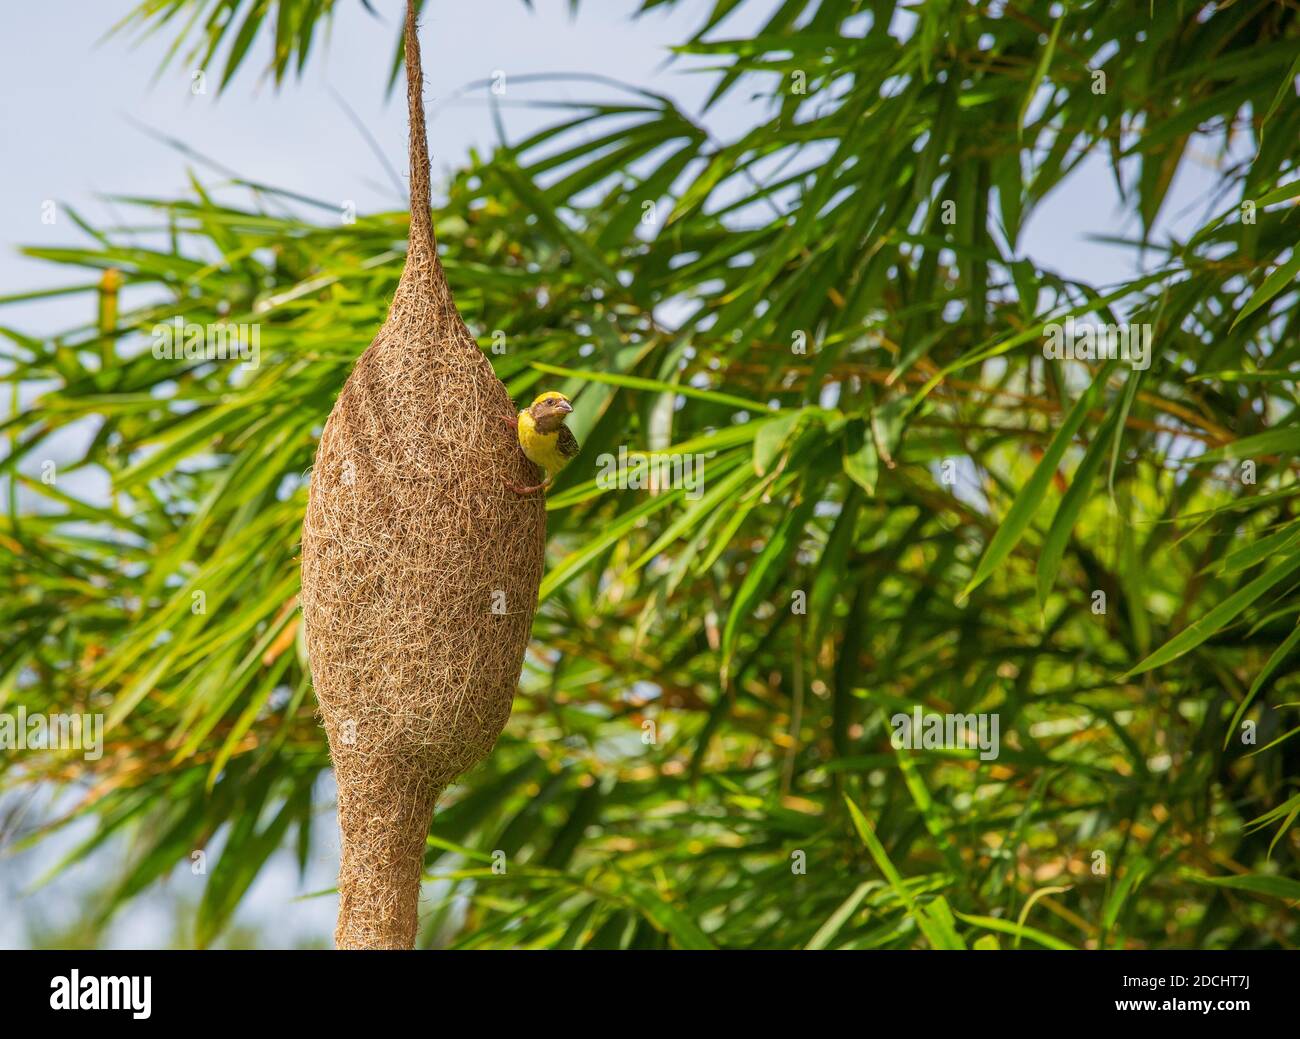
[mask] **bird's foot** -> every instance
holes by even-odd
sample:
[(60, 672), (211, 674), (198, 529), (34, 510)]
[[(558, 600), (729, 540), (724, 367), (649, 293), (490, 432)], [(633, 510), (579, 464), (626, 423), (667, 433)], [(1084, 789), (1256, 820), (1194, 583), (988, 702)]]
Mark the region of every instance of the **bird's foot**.
[(527, 495), (546, 488), (550, 485), (551, 481), (549, 478), (535, 485), (526, 487), (513, 483), (508, 482), (504, 485), (511, 491), (519, 495)]
[(504, 415), (499, 417), (506, 426), (508, 428), (517, 430), (518, 426), (518, 421), (516, 415)]

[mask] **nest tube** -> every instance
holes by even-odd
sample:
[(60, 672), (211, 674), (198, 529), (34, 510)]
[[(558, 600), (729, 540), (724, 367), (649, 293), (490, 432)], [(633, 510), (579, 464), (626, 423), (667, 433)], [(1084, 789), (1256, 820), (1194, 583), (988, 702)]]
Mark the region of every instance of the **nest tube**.
[(338, 948), (411, 948), (418, 930), (418, 901), (426, 838), (437, 800), (451, 782), (490, 753), (508, 718), (529, 637), (541, 574), (545, 534), (544, 501), (540, 495), (517, 496), (505, 485), (533, 481), (535, 474), (499, 417), (514, 413), (508, 393), (461, 319), (438, 257), (429, 205), (429, 163), (422, 99), (422, 72), (413, 0), (407, 0), (405, 47), (410, 128), (411, 220), (408, 255), (387, 319), (348, 377), (323, 430), (312, 472), (302, 537), (302, 605), (309, 661), (337, 781), (340, 849)]

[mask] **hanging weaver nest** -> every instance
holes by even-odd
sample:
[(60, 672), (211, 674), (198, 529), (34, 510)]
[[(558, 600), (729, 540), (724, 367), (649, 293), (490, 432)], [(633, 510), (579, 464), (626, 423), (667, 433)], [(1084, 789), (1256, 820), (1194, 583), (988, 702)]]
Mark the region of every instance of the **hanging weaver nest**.
[(535, 481), (534, 472), (499, 417), (514, 413), (508, 393), (461, 320), (437, 255), (429, 205), (429, 164), (422, 101), (422, 78), (413, 2), (408, 0), (405, 43), (409, 111), (412, 215), (408, 256), (387, 320), (350, 375), (326, 423), (316, 455), (302, 537), (302, 605), (310, 664), (336, 774), (341, 838), (340, 901), (335, 943), (340, 948), (408, 948), (414, 945), (424, 845), (435, 804), (450, 782), (490, 753), (508, 718), (530, 632), (542, 569), (545, 529), (543, 496), (517, 496), (503, 485)]

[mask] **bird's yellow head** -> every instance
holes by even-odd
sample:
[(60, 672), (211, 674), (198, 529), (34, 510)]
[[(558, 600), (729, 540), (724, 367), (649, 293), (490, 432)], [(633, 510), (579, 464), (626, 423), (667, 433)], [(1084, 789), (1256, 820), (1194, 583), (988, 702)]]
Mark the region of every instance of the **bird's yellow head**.
[(528, 410), (539, 430), (545, 433), (552, 433), (562, 425), (566, 416), (574, 410), (569, 400), (564, 394), (554, 391), (548, 391), (537, 396)]

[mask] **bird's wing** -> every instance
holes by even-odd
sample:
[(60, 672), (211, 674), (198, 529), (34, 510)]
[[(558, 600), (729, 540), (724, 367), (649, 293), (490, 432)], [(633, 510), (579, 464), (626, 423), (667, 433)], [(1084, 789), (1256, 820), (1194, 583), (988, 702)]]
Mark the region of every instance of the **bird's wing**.
[(573, 432), (566, 426), (560, 426), (558, 433), (558, 447), (561, 454), (566, 458), (576, 457), (580, 450), (580, 446)]

